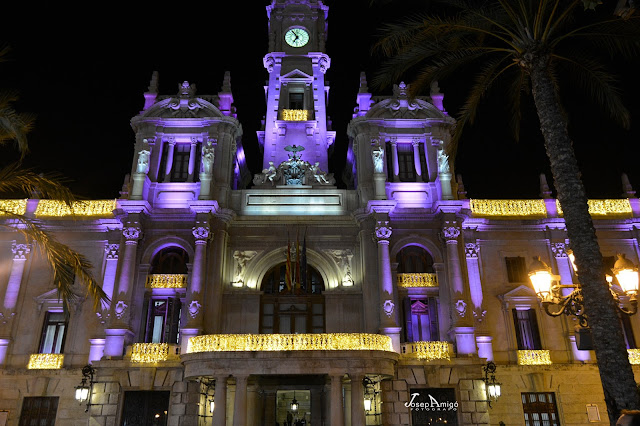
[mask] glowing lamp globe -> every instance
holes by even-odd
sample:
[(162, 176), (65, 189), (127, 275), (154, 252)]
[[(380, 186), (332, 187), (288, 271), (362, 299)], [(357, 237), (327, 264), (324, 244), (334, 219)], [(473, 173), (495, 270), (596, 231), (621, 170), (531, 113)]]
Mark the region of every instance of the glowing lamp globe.
[(75, 394), (75, 398), (78, 402), (82, 403), (88, 399), (89, 391), (89, 387), (87, 386), (81, 385), (76, 387)]
[(364, 401), (364, 407), (365, 411), (370, 411), (371, 409), (372, 403), (371, 399), (367, 398), (365, 398)]
[(501, 395), (501, 385), (498, 383), (492, 383), (487, 385), (487, 389), (489, 397), (492, 399), (498, 399)]
[(637, 268), (633, 263), (627, 259), (624, 254), (618, 254), (618, 259), (615, 263), (614, 268), (612, 269), (623, 291), (629, 295), (636, 295), (638, 292), (639, 280)]
[(543, 301), (547, 299), (551, 292), (551, 288), (553, 277), (549, 266), (541, 260), (539, 256), (536, 256), (529, 268), (529, 274), (528, 274), (535, 292)]

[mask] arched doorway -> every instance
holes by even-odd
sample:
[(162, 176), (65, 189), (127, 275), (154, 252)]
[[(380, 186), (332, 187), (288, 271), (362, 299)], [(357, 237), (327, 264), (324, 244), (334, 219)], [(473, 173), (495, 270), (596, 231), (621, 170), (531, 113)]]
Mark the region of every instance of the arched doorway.
[[(286, 263), (281, 263), (271, 268), (264, 276), (260, 288), (263, 293), (261, 300), (261, 313), (260, 332), (266, 334), (324, 333), (325, 329), (325, 321), (324, 314), (325, 310), (323, 292), (325, 287), (321, 276), (316, 269), (310, 266), (306, 266), (305, 270), (291, 273), (292, 266), (288, 268)], [(288, 281), (287, 276), (293, 277)]]

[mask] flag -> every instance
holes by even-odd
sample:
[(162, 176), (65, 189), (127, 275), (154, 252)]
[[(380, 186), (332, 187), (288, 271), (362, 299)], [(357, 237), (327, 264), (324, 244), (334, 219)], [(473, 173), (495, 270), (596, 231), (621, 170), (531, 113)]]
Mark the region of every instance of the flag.
[(287, 245), (286, 262), (285, 281), (287, 289), (287, 290), (291, 291), (292, 286), (291, 279), (291, 259), (290, 248), (291, 250), (289, 239), (288, 240)]
[(301, 273), (301, 284), (303, 288), (304, 288), (306, 292), (310, 293), (312, 289), (307, 287), (307, 267), (306, 244), (306, 227), (303, 237), (303, 242), (301, 254), (301, 267), (300, 265)]

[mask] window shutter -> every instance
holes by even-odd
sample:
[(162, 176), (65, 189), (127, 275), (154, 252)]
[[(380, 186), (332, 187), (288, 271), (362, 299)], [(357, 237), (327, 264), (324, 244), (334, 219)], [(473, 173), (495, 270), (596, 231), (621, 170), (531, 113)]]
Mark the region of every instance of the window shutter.
[(167, 317), (165, 327), (165, 331), (166, 335), (165, 342), (172, 344), (177, 344), (178, 340), (180, 321), (181, 303), (179, 298), (168, 298)]
[(411, 302), (411, 298), (407, 297), (403, 301), (403, 306), (405, 318), (405, 336), (407, 342), (413, 342), (414, 340), (412, 330)]
[(436, 341), (440, 341), (439, 332), (439, 326), (438, 313), (439, 303), (437, 297), (428, 297), (429, 310), (430, 330), (431, 340)]

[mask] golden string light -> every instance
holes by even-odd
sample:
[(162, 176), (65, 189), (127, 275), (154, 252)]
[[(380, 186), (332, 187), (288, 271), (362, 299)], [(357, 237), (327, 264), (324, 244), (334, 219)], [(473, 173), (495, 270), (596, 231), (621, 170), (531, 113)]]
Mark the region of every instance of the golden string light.
[(487, 216), (491, 217), (510, 216), (522, 217), (523, 216), (545, 216), (547, 215), (544, 199), (514, 200), (498, 200), (476, 199), (470, 199), (470, 207), (474, 216)]
[(5, 200), (0, 200), (0, 216), (8, 214), (24, 215), (26, 211), (27, 199), (7, 199)]
[(552, 364), (550, 357), (550, 350), (518, 350), (517, 354), (518, 358), (518, 365), (548, 365)]
[(28, 362), (27, 369), (61, 369), (63, 364), (64, 358), (64, 354), (31, 354)]
[(438, 287), (438, 282), (436, 273), (398, 273), (397, 276), (397, 285), (404, 288), (417, 287)]
[(418, 359), (429, 361), (434, 360), (450, 360), (449, 342), (441, 341), (419, 341), (411, 343), (412, 348), (412, 352), (416, 354)]
[(393, 351), (391, 338), (383, 335), (362, 333), (322, 333), (320, 334), (221, 334), (196, 336), (189, 339), (187, 353), (235, 351), (298, 351), (321, 350), (370, 350)]
[(288, 109), (282, 109), (282, 119), (285, 121), (308, 121), (308, 110)]
[(188, 275), (184, 274), (152, 274), (147, 276), (146, 283), (146, 288), (186, 288), (187, 284), (187, 279)]
[(138, 363), (155, 363), (165, 361), (168, 359), (169, 353), (169, 347), (167, 343), (133, 343), (131, 351), (131, 362)]
[(116, 207), (116, 199), (111, 200), (97, 200), (77, 201), (72, 203), (71, 207), (62, 201), (58, 200), (39, 200), (35, 213), (36, 216), (45, 217), (81, 216), (86, 217), (109, 217), (113, 216), (113, 211)]
[(627, 349), (630, 364), (635, 365), (639, 365), (640, 363), (640, 349)]
[[(588, 200), (588, 205), (589, 213), (596, 216), (617, 215), (623, 214), (628, 215), (632, 214), (631, 206), (628, 199), (599, 199), (597, 200)], [(562, 215), (563, 213), (560, 203), (556, 200), (558, 215)]]

